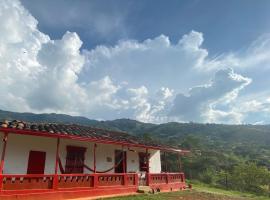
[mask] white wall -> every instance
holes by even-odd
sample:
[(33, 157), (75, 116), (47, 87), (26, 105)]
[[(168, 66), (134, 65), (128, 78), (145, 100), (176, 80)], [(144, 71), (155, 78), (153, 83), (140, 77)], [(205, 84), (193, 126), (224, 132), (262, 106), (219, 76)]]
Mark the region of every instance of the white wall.
[(149, 168), (150, 173), (161, 173), (161, 162), (160, 151), (158, 150), (151, 150), (150, 153), (150, 163), (149, 161), (150, 170)]
[(53, 174), (54, 172), (55, 159), (56, 145), (57, 142), (56, 139), (41, 137), (29, 136), (25, 135), (9, 134), (8, 139), (5, 160), (4, 173), (9, 174), (26, 174), (27, 172), (28, 160), (29, 155), (29, 151), (33, 150), (36, 151), (42, 151), (46, 152), (45, 173), (46, 174)]
[[(28, 157), (31, 150), (40, 151), (46, 152), (46, 156), (45, 171), (46, 174), (52, 174), (54, 173), (57, 138), (50, 138), (33, 136), (10, 134), (9, 135), (6, 152), (4, 171), (5, 174), (26, 174), (27, 172)], [(121, 150), (123, 148), (119, 145), (97, 144), (96, 153), (96, 163), (97, 171), (103, 171), (108, 169), (115, 165), (114, 157), (115, 151), (117, 149)], [(71, 146), (86, 147), (85, 164), (93, 169), (93, 157), (94, 143), (88, 142), (78, 141), (67, 139), (60, 139), (60, 146), (59, 150), (60, 158), (64, 168), (66, 159), (66, 146), (70, 145)], [(145, 152), (145, 149), (137, 148), (129, 148), (133, 151), (131, 151), (126, 147), (124, 149), (127, 153), (127, 172), (139, 172), (139, 159), (138, 152)], [(160, 151), (156, 150), (149, 150), (150, 156), (150, 173), (161, 173)], [(3, 133), (0, 133), (0, 154), (2, 151), (2, 145)], [(91, 172), (84, 168), (84, 173), (91, 173)], [(111, 162), (108, 162), (107, 157), (111, 158)], [(109, 173), (114, 173), (114, 169), (108, 172)]]

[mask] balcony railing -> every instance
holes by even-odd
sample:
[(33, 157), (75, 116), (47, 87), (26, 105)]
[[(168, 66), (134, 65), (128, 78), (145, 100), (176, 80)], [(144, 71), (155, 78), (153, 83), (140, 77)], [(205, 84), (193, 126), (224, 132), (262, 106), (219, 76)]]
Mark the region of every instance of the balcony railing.
[(152, 173), (148, 174), (148, 183), (150, 186), (154, 184), (164, 184), (179, 183), (183, 183), (185, 182), (185, 178), (184, 173), (155, 173), (151, 174)]
[[(0, 195), (1, 191), (5, 193), (17, 193), (36, 190), (36, 191), (55, 190), (59, 190), (94, 189), (101, 188), (116, 187), (120, 188), (129, 187), (138, 188), (139, 182), (137, 173), (98, 173), (94, 174), (70, 174), (48, 175), (39, 174), (23, 175), (0, 175)], [(156, 173), (152, 174), (150, 173), (146, 175), (147, 185), (155, 187), (159, 185), (178, 185), (180, 184), (185, 185), (185, 178), (183, 173)]]
[(48, 190), (52, 189), (56, 190), (61, 189), (70, 189), (81, 188), (79, 189), (95, 188), (113, 186), (138, 186), (138, 175), (135, 173), (120, 173), (118, 174), (72, 174), (50, 175), (45, 175), (41, 174), (33, 175), (0, 175), (0, 180), (2, 180), (0, 191), (25, 190)]

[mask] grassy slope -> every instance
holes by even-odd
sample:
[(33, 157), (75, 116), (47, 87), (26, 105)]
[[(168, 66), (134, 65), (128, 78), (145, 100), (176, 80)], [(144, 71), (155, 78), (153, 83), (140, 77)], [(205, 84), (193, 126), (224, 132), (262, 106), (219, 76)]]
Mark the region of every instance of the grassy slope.
[(206, 185), (198, 184), (193, 184), (193, 190), (191, 191), (169, 192), (171, 193), (161, 193), (154, 195), (147, 195), (149, 194), (142, 195), (130, 196), (124, 197), (110, 198), (110, 200), (269, 200), (270, 198), (266, 197), (258, 196), (252, 195), (254, 194), (235, 192), (237, 191), (228, 191), (220, 189), (210, 187)]

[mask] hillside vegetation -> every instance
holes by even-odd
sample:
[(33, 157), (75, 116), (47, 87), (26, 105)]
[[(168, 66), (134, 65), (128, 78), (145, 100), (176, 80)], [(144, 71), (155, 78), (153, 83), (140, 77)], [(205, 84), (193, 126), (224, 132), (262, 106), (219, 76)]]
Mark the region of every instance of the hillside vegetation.
[[(149, 139), (191, 150), (192, 154), (182, 157), (182, 163), (183, 169), (188, 179), (194, 179), (217, 187), (242, 191), (247, 191), (255, 193), (268, 195), (270, 182), (270, 125), (235, 125), (213, 124), (185, 123), (177, 123), (173, 122), (164, 124), (158, 124), (144, 123), (134, 120), (124, 119), (120, 119), (109, 121), (101, 121), (93, 120), (83, 117), (75, 117), (67, 115), (49, 114), (15, 113), (6, 111), (0, 111), (0, 119), (18, 119), (33, 122), (72, 123), (74, 123), (115, 130), (124, 131), (149, 140)], [(168, 170), (173, 171), (177, 171), (179, 166), (175, 155), (171, 154), (167, 156)]]

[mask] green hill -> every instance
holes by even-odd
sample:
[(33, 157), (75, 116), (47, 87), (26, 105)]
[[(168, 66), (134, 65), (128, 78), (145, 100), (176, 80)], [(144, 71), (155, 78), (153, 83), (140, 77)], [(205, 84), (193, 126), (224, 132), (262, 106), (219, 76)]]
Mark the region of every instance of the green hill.
[[(191, 150), (191, 154), (182, 158), (183, 168), (186, 174), (187, 178), (194, 179), (220, 187), (265, 194), (270, 183), (270, 175), (269, 171), (270, 167), (270, 125), (235, 125), (213, 124), (187, 123), (179, 123), (173, 122), (162, 124), (143, 123), (135, 120), (127, 119), (122, 119), (103, 121), (91, 120), (85, 117), (65, 115), (61, 114), (44, 114), (22, 113), (3, 111), (0, 110), (0, 120), (8, 119), (10, 120), (15, 119), (33, 122), (73, 123), (114, 130), (121, 130), (138, 136), (147, 139), (153, 139), (165, 143), (178, 146), (181, 148)], [(174, 171), (179, 170), (177, 160), (175, 155), (168, 155), (167, 160), (170, 171)], [(247, 173), (238, 173), (243, 171)], [(163, 162), (165, 157), (162, 157)]]

